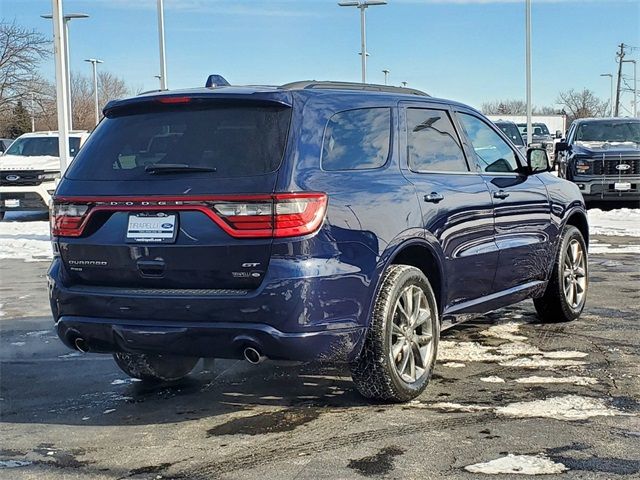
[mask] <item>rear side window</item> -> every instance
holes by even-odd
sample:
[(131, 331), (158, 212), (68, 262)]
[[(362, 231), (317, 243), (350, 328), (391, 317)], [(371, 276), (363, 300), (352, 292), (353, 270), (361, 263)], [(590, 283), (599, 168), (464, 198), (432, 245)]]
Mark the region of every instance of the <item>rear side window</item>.
[(159, 177), (150, 173), (149, 166), (183, 165), (215, 171), (189, 173), (189, 175), (204, 175), (212, 178), (241, 177), (265, 174), (277, 170), (284, 154), (290, 118), (290, 108), (277, 106), (202, 106), (186, 107), (182, 105), (156, 108), (104, 119), (88, 140), (66, 174), (68, 178), (82, 180), (152, 180)]
[(391, 136), (391, 108), (365, 108), (341, 112), (332, 116), (327, 125), (324, 136), (321, 163), (324, 170), (332, 171), (341, 170), (357, 170), (378, 168), (386, 163), (389, 155)]
[(407, 153), (410, 170), (417, 172), (437, 171), (452, 172), (467, 172), (468, 168), (461, 145), (450, 118), (447, 112), (439, 110), (410, 108), (407, 112)]

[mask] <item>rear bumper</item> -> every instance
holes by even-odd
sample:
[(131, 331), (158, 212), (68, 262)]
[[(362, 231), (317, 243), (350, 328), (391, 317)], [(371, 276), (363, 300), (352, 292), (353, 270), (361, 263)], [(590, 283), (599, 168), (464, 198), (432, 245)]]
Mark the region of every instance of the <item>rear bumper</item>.
[(63, 265), (57, 257), (48, 272), (49, 294), (53, 316), (61, 339), (71, 348), (76, 337), (81, 336), (94, 352), (128, 351), (166, 353), (206, 357), (241, 358), (244, 347), (253, 346), (270, 358), (307, 361), (311, 360), (350, 361), (360, 352), (366, 328), (372, 293), (370, 276), (342, 262), (323, 259), (310, 259), (303, 261), (272, 259), (263, 283), (258, 289), (249, 291), (215, 291), (131, 289), (66, 285)]
[(56, 323), (57, 334), (69, 348), (74, 348), (74, 340), (82, 337), (91, 352), (112, 353), (117, 352), (169, 354), (199, 357), (208, 357), (241, 359), (245, 348), (253, 347), (268, 358), (284, 360), (348, 362), (354, 359), (364, 333), (364, 328), (349, 328), (300, 333), (285, 333), (265, 324), (204, 323), (164, 322), (155, 321), (63, 316)]

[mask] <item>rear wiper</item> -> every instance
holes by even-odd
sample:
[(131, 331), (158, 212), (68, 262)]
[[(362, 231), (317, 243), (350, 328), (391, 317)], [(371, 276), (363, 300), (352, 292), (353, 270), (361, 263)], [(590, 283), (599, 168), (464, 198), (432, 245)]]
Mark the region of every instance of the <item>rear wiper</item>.
[(193, 166), (185, 164), (157, 164), (153, 165), (149, 165), (145, 167), (145, 172), (152, 174), (165, 174), (180, 173), (203, 172), (216, 172), (216, 168), (210, 167), (203, 167)]

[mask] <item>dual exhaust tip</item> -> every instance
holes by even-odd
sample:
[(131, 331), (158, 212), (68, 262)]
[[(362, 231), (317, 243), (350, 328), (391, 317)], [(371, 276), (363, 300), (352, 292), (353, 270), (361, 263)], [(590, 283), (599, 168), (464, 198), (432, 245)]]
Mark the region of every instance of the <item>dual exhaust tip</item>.
[[(266, 356), (262, 355), (258, 350), (252, 347), (246, 347), (243, 352), (244, 359), (251, 364), (257, 365), (261, 363), (266, 359)], [(77, 350), (81, 352), (86, 353), (90, 351), (90, 349), (86, 341), (82, 337), (78, 337), (73, 342), (74, 346)]]

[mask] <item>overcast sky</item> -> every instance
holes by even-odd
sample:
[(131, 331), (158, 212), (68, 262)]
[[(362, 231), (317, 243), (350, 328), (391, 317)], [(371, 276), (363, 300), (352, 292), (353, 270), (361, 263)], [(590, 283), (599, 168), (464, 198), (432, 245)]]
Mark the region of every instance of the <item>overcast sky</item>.
[[(278, 84), (305, 79), (360, 80), (358, 9), (338, 7), (336, 1), (325, 0), (269, 1), (242, 0), (165, 0), (166, 37), (169, 88), (201, 86), (209, 73), (219, 73), (235, 84)], [(524, 98), (524, 0), (388, 0), (388, 5), (368, 8), (367, 14), (369, 62), (368, 81), (383, 83), (382, 69), (390, 69), (390, 83), (397, 84), (404, 81), (433, 95), (454, 99), (479, 107), (483, 102), (501, 98)], [(604, 98), (609, 98), (609, 79), (600, 77), (600, 73), (614, 73), (616, 47), (621, 42), (640, 48), (640, 0), (533, 0), (533, 99), (535, 105), (553, 105), (559, 90), (588, 87)], [(122, 77), (135, 89), (157, 88), (158, 60), (156, 0), (64, 0), (65, 13), (82, 12), (91, 15), (90, 19), (73, 21), (71, 25), (71, 70), (89, 73), (90, 65), (83, 62), (84, 58), (95, 57), (104, 60), (104, 68)], [(51, 10), (50, 0), (0, 0), (0, 16), (52, 36), (52, 23), (38, 16)], [(43, 65), (43, 75), (53, 79), (53, 59)], [(629, 58), (640, 59), (640, 49), (629, 51)], [(626, 64), (626, 74), (632, 79), (632, 64)], [(629, 107), (632, 96), (627, 94), (625, 104)]]

